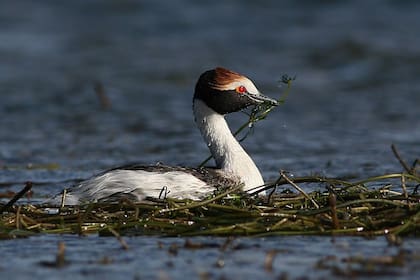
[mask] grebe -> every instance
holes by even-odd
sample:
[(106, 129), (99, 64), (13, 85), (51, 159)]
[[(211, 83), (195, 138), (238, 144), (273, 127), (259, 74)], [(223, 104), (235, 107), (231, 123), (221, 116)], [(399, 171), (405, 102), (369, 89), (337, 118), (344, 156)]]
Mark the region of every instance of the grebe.
[[(200, 77), (196, 85), (193, 100), (193, 111), (196, 123), (216, 163), (216, 168), (189, 168), (176, 166), (156, 165), (129, 165), (111, 169), (79, 183), (67, 191), (64, 202), (65, 205), (75, 205), (87, 202), (116, 202), (123, 198), (135, 201), (141, 201), (149, 197), (160, 198), (163, 192), (165, 197), (182, 198), (197, 200), (202, 198), (219, 187), (237, 186), (242, 183), (244, 191), (263, 185), (264, 181), (256, 165), (232, 134), (224, 117), (226, 114), (238, 111), (252, 105), (256, 105), (266, 102), (277, 106), (277, 101), (261, 94), (251, 80), (244, 76), (221, 67), (204, 72)], [(60, 204), (62, 195), (58, 195), (47, 202), (51, 204)]]

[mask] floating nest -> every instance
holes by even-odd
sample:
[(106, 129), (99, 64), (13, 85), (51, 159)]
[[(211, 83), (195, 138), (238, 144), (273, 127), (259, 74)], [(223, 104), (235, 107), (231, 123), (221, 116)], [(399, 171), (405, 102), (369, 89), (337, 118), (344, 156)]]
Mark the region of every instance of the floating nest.
[[(420, 183), (420, 176), (413, 167), (408, 172), (389, 174), (355, 182), (317, 176), (290, 178), (282, 171), (279, 178), (264, 188), (274, 190), (270, 195), (262, 196), (240, 193), (240, 186), (215, 193), (203, 201), (177, 200), (173, 199), (153, 200), (137, 203), (122, 200), (118, 203), (111, 204), (95, 203), (77, 206), (53, 207), (46, 205), (18, 204), (14, 203), (30, 188), (30, 183), (8, 203), (0, 206), (0, 238), (26, 237), (37, 234), (93, 234), (118, 236), (123, 235), (195, 236), (267, 236), (290, 235), (345, 235), (368, 236), (386, 235), (392, 237), (403, 235), (418, 236), (420, 231), (420, 196), (418, 190)], [(322, 191), (304, 192), (302, 188), (306, 184), (317, 185)]]

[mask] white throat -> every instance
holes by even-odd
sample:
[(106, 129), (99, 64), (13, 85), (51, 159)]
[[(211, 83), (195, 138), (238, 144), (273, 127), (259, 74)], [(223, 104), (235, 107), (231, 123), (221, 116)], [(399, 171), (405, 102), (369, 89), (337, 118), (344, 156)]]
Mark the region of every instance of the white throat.
[(196, 99), (193, 104), (193, 109), (196, 122), (205, 141), (209, 148), (212, 155), (216, 162), (216, 166), (223, 171), (240, 178), (243, 182), (245, 191), (252, 188), (263, 185), (264, 183), (263, 179), (258, 169), (253, 161), (232, 134), (224, 117), (224, 116), (217, 113), (206, 105), (203, 101)]

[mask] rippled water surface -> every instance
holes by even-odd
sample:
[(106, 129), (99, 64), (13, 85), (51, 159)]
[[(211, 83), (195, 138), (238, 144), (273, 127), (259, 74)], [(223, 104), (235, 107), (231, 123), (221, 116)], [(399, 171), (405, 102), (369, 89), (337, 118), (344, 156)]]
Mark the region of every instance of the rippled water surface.
[[(228, 242), (223, 238), (193, 238), (188, 241), (191, 246), (185, 246), (185, 240), (178, 238), (166, 238), (144, 237), (126, 238), (129, 249), (123, 250), (116, 239), (109, 238), (65, 236), (43, 236), (22, 240), (1, 241), (2, 255), (0, 277), (5, 279), (12, 274), (16, 280), (29, 276), (39, 279), (161, 279), (275, 279), (283, 277), (287, 279), (333, 279), (330, 277), (351, 277), (351, 271), (360, 276), (355, 279), (371, 279), (376, 276), (385, 279), (417, 279), (420, 270), (416, 265), (416, 260), (402, 261), (403, 265), (388, 265), (387, 260), (392, 257), (400, 255), (409, 258), (419, 257), (418, 241), (406, 239), (405, 249), (388, 247), (384, 238), (369, 241), (359, 238), (343, 238), (333, 239), (322, 237), (289, 237), (264, 239), (260, 238), (238, 238)], [(66, 243), (66, 265), (60, 268), (52, 267), (57, 250), (57, 239)], [(365, 267), (350, 260), (364, 257), (377, 260), (378, 264)], [(369, 251), (366, 250), (366, 242), (369, 242)], [(190, 248), (193, 246), (200, 246), (203, 248)], [(364, 251), (364, 256), (359, 254)]]
[[(172, 1), (166, 4), (155, 1), (13, 1), (2, 4), (0, 16), (0, 192), (19, 190), (27, 180), (34, 181), (34, 202), (59, 191), (77, 179), (85, 178), (102, 169), (129, 162), (178, 164), (197, 166), (208, 154), (190, 114), (193, 85), (201, 72), (220, 65), (250, 76), (262, 92), (273, 97), (280, 97), (285, 88), (279, 81), (284, 74), (297, 77), (287, 101), (256, 127), (244, 144), (267, 180), (276, 178), (280, 168), (299, 176), (313, 173), (360, 178), (402, 170), (389, 147), (394, 142), (403, 156), (410, 164), (420, 153), (420, 35), (419, 3), (412, 1), (349, 1), (338, 4), (333, 1), (267, 1), (260, 3), (254, 1)], [(292, 238), (240, 239), (245, 249), (222, 253), (217, 249), (183, 250), (175, 257), (167, 254), (169, 243), (183, 244), (183, 239), (129, 238), (131, 250), (124, 252), (112, 238), (60, 236), (41, 236), (23, 240), (1, 241), (0, 273), (7, 275), (12, 271), (23, 278), (32, 274), (45, 278), (98, 276), (105, 278), (148, 277), (178, 279), (185, 273), (192, 278), (206, 271), (213, 277), (275, 277), (285, 271), (292, 277), (320, 278), (333, 272), (328, 269), (311, 274), (317, 260), (328, 255), (368, 254), (376, 249), (380, 255), (388, 249), (384, 240), (340, 239), (346, 246), (343, 252), (327, 238)], [(39, 261), (53, 259), (59, 240), (66, 240), (71, 263), (65, 269), (69, 274), (39, 266)], [(274, 273), (270, 274), (261, 268), (266, 252), (274, 247), (283, 251), (276, 256)], [(409, 265), (398, 272), (401, 277), (417, 279), (420, 273)], [(102, 85), (109, 102), (108, 108), (95, 93), (95, 86)], [(247, 117), (237, 114), (228, 119), (237, 128)], [(225, 264), (222, 270), (214, 267), (222, 254)], [(108, 265), (98, 264), (107, 255), (114, 260)], [(420, 247), (418, 240), (411, 240), (407, 248)], [(203, 237), (202, 242), (224, 242)], [(163, 250), (158, 248), (158, 242), (164, 242)]]

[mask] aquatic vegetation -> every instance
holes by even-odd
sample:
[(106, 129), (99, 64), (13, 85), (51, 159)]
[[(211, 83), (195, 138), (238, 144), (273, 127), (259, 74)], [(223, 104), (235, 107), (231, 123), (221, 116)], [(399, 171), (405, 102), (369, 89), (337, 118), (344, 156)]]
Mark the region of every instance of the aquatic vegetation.
[[(368, 236), (387, 235), (391, 241), (402, 235), (411, 235), (418, 236), (420, 225), (420, 195), (417, 190), (420, 185), (420, 176), (416, 173), (397, 173), (374, 177), (355, 182), (315, 176), (290, 178), (283, 171), (277, 180), (266, 186), (267, 189), (286, 188), (281, 191), (274, 192), (267, 196), (251, 195), (239, 192), (240, 186), (215, 193), (203, 201), (176, 200), (172, 199), (154, 200), (138, 203), (123, 200), (115, 204), (105, 204), (97, 203), (68, 207), (52, 208), (47, 205), (3, 205), (0, 220), (0, 238), (24, 237), (40, 233), (59, 234), (64, 233), (77, 234), (124, 235), (196, 236), (200, 235), (223, 236), (328, 235), (347, 235)], [(297, 192), (294, 187), (306, 184), (319, 184), (321, 190), (305, 193), (301, 187)], [(16, 195), (11, 201), (17, 201)]]

